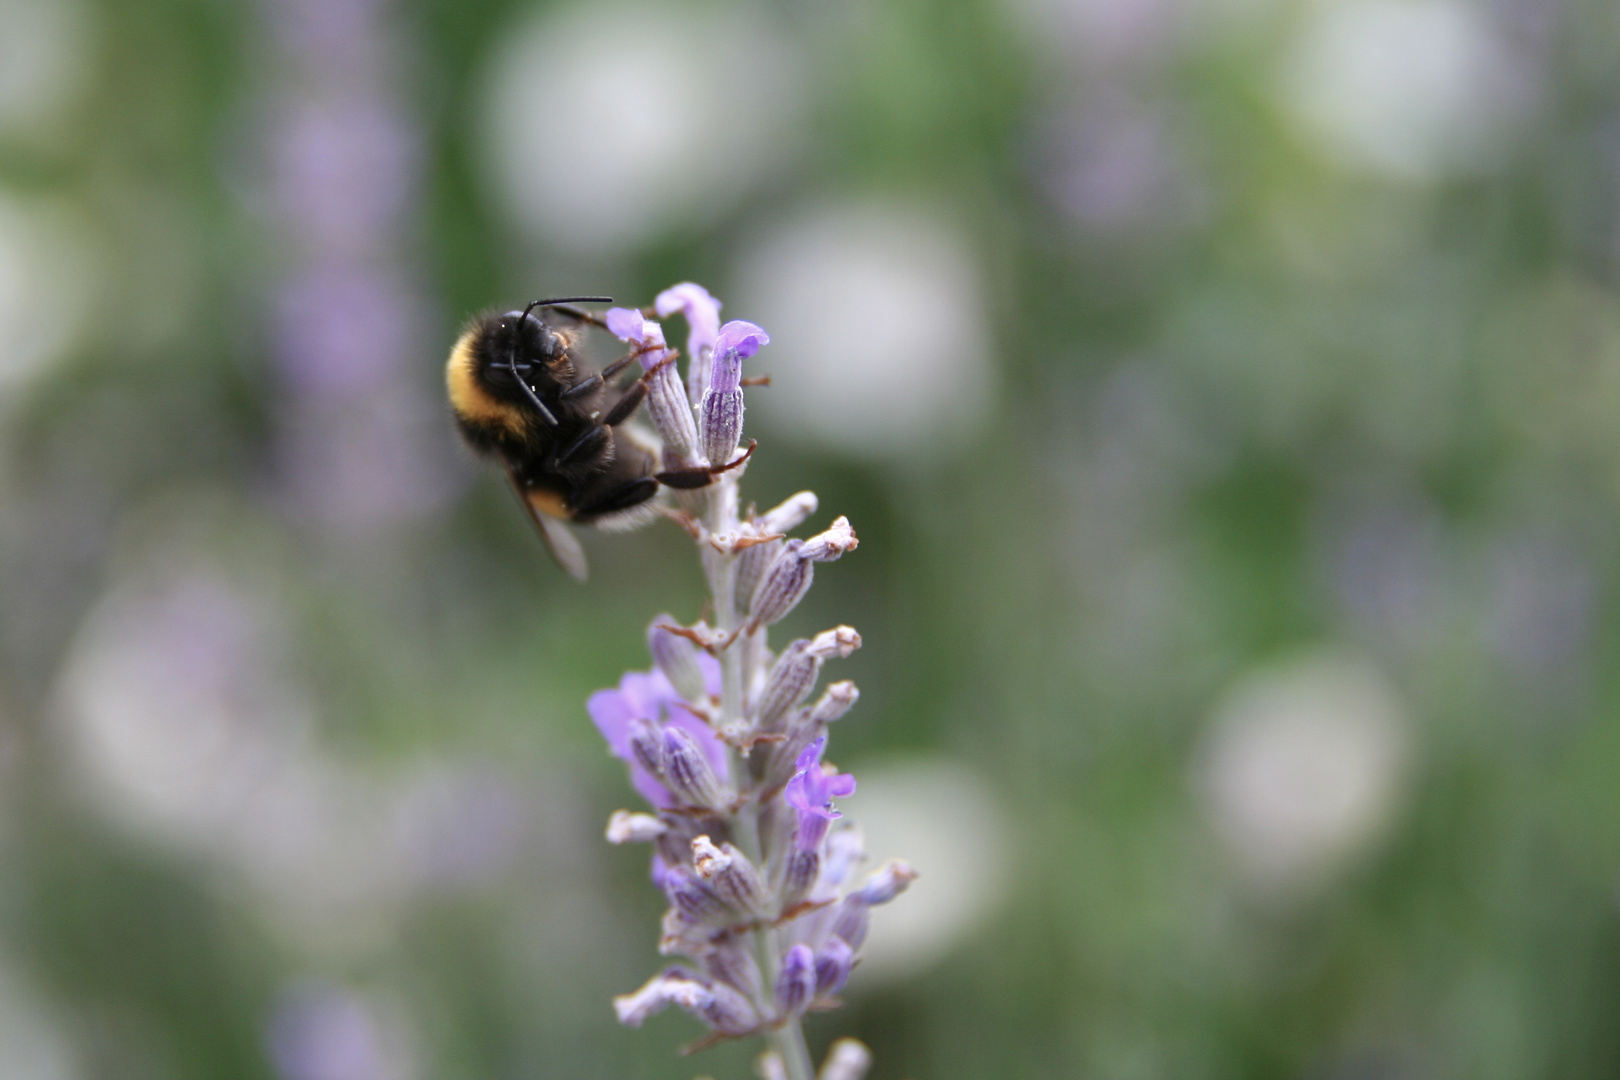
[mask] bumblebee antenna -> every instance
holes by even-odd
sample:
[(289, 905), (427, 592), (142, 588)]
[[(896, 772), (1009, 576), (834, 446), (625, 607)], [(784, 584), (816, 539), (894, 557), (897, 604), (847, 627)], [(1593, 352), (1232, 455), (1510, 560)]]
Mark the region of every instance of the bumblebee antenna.
[[(519, 375), (516, 362), (519, 342), (521, 338), (521, 333), (514, 333), (507, 365), (512, 376), (545, 421), (553, 428), (559, 426), (555, 416), (547, 407), (532, 387)], [(518, 322), (518, 328), (522, 326), (536, 306), (546, 306), (546, 301), (533, 301), (525, 308)]]
[(557, 308), (567, 315), (603, 329), (607, 328), (606, 322), (600, 315), (571, 306), (575, 303), (613, 303), (613, 298), (602, 296), (554, 298), (535, 302), (533, 306)]

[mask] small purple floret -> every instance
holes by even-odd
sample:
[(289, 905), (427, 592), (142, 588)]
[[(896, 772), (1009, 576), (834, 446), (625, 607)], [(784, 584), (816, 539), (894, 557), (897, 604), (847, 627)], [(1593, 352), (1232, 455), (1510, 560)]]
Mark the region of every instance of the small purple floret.
[(798, 770), (787, 784), (784, 799), (798, 811), (799, 834), (798, 843), (801, 849), (808, 850), (818, 847), (831, 821), (843, 816), (832, 806), (831, 799), (852, 796), (856, 789), (856, 781), (852, 775), (824, 771), (820, 759), (827, 737), (821, 736), (806, 747), (797, 760)]
[(708, 391), (723, 394), (738, 390), (741, 384), (741, 361), (756, 354), (761, 346), (769, 343), (771, 337), (756, 324), (735, 319), (721, 328), (714, 344), (714, 355)]
[(624, 341), (639, 343), (644, 339), (646, 321), (640, 310), (614, 307), (605, 312), (604, 320), (610, 332)]
[(706, 350), (713, 348), (720, 331), (720, 309), (722, 304), (703, 287), (689, 281), (667, 289), (657, 296), (654, 307), (660, 318), (678, 312), (683, 315), (690, 328), (687, 346), (689, 356), (695, 360)]
[(733, 320), (720, 328), (715, 344), (716, 355), (734, 352), (741, 358), (745, 359), (754, 356), (760, 347), (770, 343), (770, 335), (756, 324), (742, 320)]

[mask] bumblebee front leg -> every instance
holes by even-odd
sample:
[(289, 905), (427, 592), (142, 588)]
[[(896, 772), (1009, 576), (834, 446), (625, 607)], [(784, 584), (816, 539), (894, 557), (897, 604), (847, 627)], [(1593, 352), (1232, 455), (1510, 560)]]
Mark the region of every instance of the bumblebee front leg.
[(749, 459), (757, 445), (757, 441), (751, 439), (747, 450), (740, 456), (727, 464), (672, 470), (655, 474), (658, 482), (672, 488), (690, 490), (704, 487), (711, 483), (714, 476), (739, 467)]
[(646, 349), (639, 349), (611, 363), (598, 374), (590, 376), (560, 395), (565, 399), (572, 399), (586, 396), (598, 389), (618, 374), (633, 361), (650, 350)]
[(674, 361), (676, 354), (672, 350), (669, 355), (651, 368), (626, 389), (623, 395), (600, 421), (605, 426), (611, 427), (619, 425), (632, 416), (648, 394), (647, 382), (652, 376)]

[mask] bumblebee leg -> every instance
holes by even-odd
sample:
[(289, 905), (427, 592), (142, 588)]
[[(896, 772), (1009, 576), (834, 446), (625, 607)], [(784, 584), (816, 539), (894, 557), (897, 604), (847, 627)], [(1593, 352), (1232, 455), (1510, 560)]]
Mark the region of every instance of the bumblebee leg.
[(749, 459), (757, 445), (757, 441), (751, 440), (747, 450), (739, 457), (725, 465), (667, 471), (656, 474), (656, 479), (666, 486), (678, 489), (695, 489), (707, 486), (715, 475), (738, 467)]
[[(600, 422), (609, 427), (616, 426), (629, 418), (637, 409), (647, 394), (647, 380), (664, 367), (672, 363), (677, 355), (674, 351), (670, 351), (669, 355), (646, 372), (625, 390), (623, 395)], [(642, 349), (630, 355), (637, 356), (649, 350)]]
[(586, 429), (566, 447), (557, 453), (553, 459), (554, 466), (563, 468), (591, 461), (612, 450), (612, 433), (603, 425), (592, 425)]
[(595, 391), (622, 371), (625, 367), (642, 353), (638, 351), (629, 354), (611, 363), (598, 374), (588, 377), (561, 394), (561, 399), (570, 400), (586, 396)]
[(574, 507), (575, 518), (585, 522), (594, 517), (632, 508), (647, 502), (656, 495), (660, 483), (652, 477), (642, 477), (591, 495), (588, 499)]
[(604, 382), (604, 375), (598, 373), (583, 380), (559, 395), (564, 400), (570, 400), (588, 395), (601, 387)]
[(602, 380), (609, 380), (618, 374), (633, 361), (645, 353), (647, 349), (638, 349), (614, 361), (602, 370), (601, 375)]
[(647, 390), (644, 379), (639, 379), (623, 392), (624, 393), (608, 412), (599, 422), (603, 425), (609, 427), (617, 426), (633, 415), (646, 396)]

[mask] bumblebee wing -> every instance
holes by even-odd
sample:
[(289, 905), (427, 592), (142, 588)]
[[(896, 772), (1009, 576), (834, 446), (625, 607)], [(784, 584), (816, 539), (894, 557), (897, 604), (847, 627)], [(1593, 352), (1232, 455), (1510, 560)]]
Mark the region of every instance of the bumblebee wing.
[(563, 570), (578, 581), (585, 582), (588, 576), (588, 565), (583, 548), (565, 522), (544, 512), (516, 478), (508, 470), (508, 479), (512, 490), (529, 515), (552, 557)]

